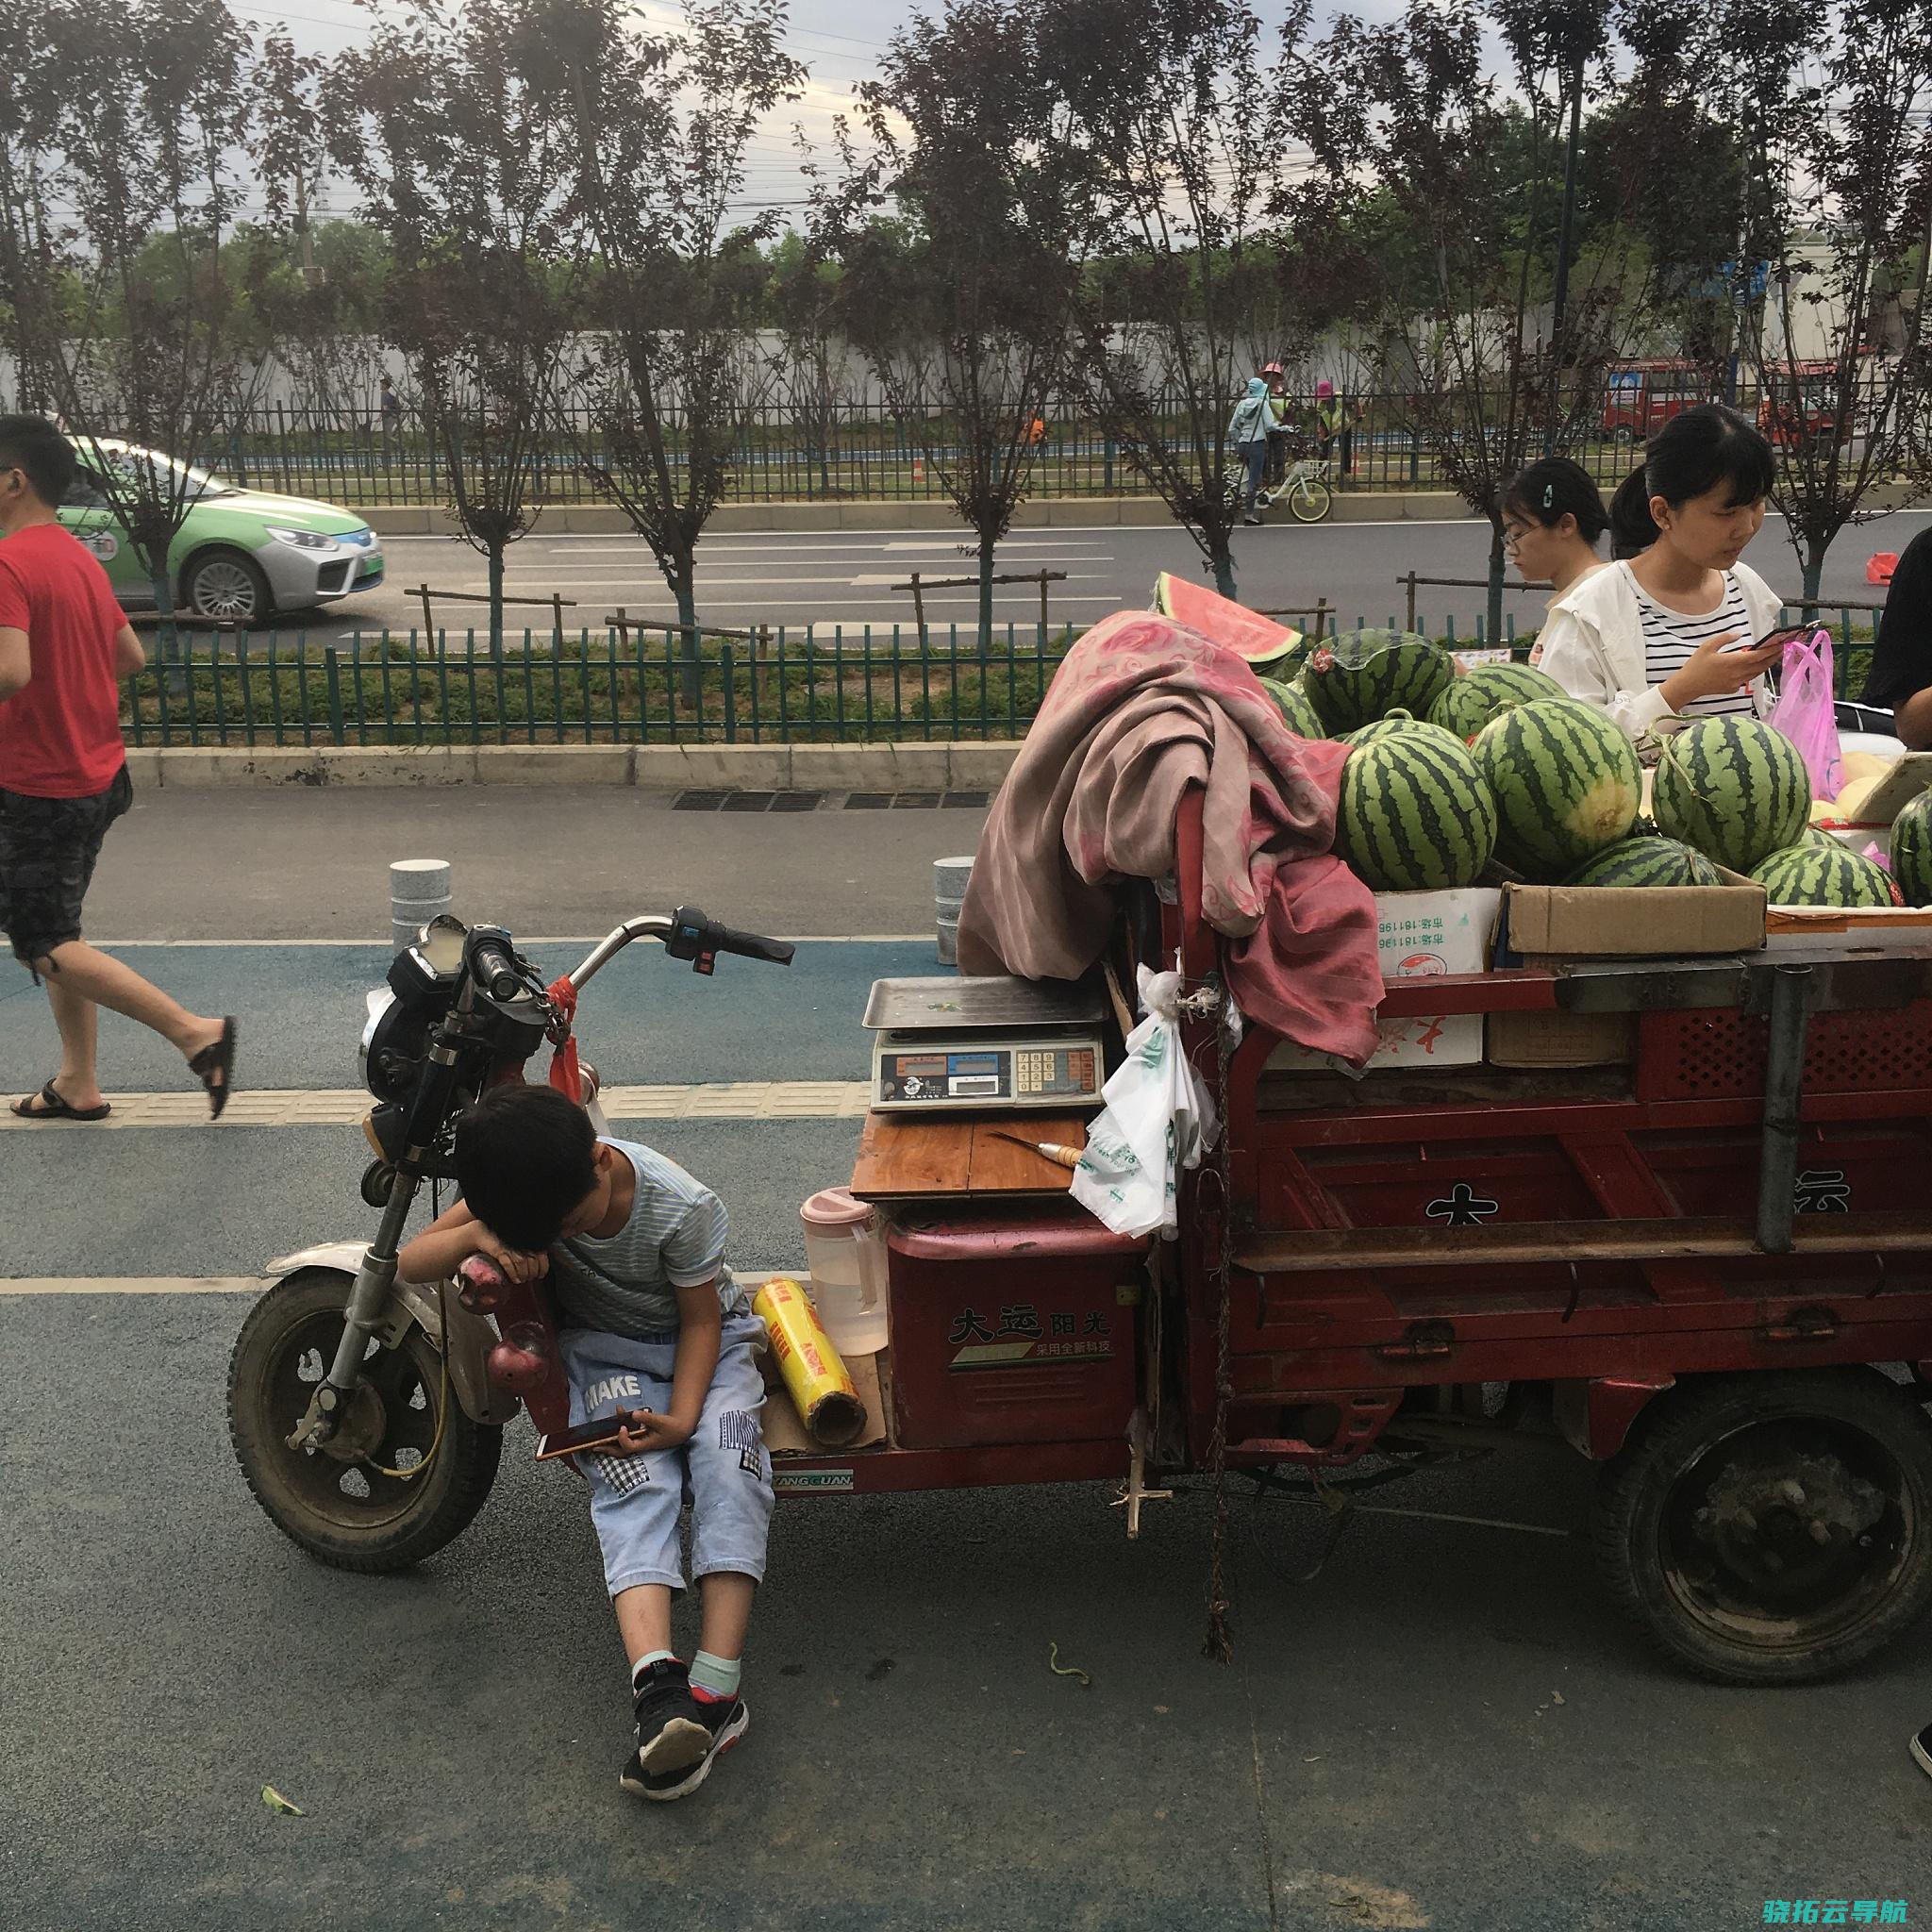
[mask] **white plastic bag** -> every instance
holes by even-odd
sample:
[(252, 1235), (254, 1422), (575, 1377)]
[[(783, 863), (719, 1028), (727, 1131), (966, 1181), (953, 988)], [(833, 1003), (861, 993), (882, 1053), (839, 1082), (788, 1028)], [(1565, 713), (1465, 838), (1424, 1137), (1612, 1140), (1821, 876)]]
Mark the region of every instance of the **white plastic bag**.
[(1104, 1108), (1089, 1125), (1086, 1148), (1073, 1176), (1071, 1193), (1112, 1231), (1132, 1237), (1158, 1230), (1169, 1237), (1176, 1232), (1177, 1173), (1197, 1166), (1204, 1151), (1213, 1146), (1219, 1130), (1213, 1102), (1184, 1056), (1175, 1011), (1184, 983), (1180, 973), (1152, 973), (1143, 964), (1139, 971), (1139, 995), (1145, 1017), (1127, 1038), (1124, 1061), (1103, 1087)]

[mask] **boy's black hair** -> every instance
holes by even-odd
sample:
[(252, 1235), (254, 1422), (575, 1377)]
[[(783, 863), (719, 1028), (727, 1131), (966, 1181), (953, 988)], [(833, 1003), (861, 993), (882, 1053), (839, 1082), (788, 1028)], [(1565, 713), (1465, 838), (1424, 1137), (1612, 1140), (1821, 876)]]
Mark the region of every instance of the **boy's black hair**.
[(24, 473), (32, 491), (48, 508), (58, 508), (74, 486), (78, 465), (72, 446), (59, 429), (44, 418), (24, 414), (0, 415), (0, 472), (17, 468)]
[(1775, 462), (1771, 444), (1745, 418), (1717, 404), (1703, 404), (1685, 410), (1671, 419), (1645, 445), (1645, 462), (1619, 487), (1609, 509), (1616, 557), (1633, 558), (1657, 541), (1660, 533), (1648, 508), (1652, 497), (1660, 497), (1674, 508), (1726, 484), (1729, 508), (1767, 498), (1774, 487)]
[(1595, 483), (1578, 464), (1566, 458), (1549, 457), (1531, 464), (1510, 480), (1502, 493), (1502, 508), (1545, 527), (1554, 528), (1566, 513), (1574, 517), (1580, 536), (1592, 545), (1607, 525), (1608, 517)]
[(491, 1089), (457, 1124), (456, 1166), (463, 1199), (474, 1214), (508, 1246), (528, 1253), (541, 1252), (557, 1241), (565, 1221), (596, 1185), (594, 1130), (584, 1109), (549, 1086), (508, 1084)]

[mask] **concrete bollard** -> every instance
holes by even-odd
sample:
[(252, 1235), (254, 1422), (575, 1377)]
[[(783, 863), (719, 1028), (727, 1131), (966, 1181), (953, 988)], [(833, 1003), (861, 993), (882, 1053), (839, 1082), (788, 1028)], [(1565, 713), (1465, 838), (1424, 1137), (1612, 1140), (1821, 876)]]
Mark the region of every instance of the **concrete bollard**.
[(400, 951), (415, 943), (423, 926), (440, 914), (450, 911), (452, 905), (452, 870), (450, 862), (437, 859), (408, 859), (392, 863), (390, 868), (393, 949)]
[(937, 951), (940, 964), (956, 964), (958, 923), (965, 891), (974, 858), (970, 856), (934, 860)]

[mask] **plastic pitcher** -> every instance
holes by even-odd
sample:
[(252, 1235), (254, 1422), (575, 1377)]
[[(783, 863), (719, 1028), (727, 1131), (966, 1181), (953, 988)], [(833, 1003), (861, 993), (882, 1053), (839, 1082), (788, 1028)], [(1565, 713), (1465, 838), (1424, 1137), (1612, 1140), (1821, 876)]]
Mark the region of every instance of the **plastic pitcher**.
[(874, 1354), (888, 1343), (887, 1257), (875, 1210), (841, 1187), (818, 1191), (800, 1209), (811, 1282), (811, 1296), (824, 1328), (842, 1357)]

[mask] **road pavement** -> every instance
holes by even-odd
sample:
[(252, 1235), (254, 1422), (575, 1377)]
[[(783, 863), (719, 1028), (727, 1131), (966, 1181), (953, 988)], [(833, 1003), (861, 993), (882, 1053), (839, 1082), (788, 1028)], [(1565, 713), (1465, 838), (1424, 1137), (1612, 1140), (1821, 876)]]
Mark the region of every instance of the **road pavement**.
[[(797, 1265), (797, 1201), (847, 1172), (859, 1121), (834, 1109), (865, 1062), (858, 1017), (873, 976), (928, 970), (929, 859), (971, 849), (975, 813), (816, 814), (735, 824), (619, 794), (162, 794), (115, 832), (91, 911), (129, 958), (197, 1004), (241, 1014), (243, 1090), (233, 1123), (0, 1129), (0, 1321), (5, 1323), (0, 1590), (0, 1921), (12, 1932), (222, 1932), (300, 1925), (613, 1928), (673, 1922), (697, 1932), (1427, 1927), (1448, 1932), (1624, 1932), (1758, 1925), (1766, 1898), (1906, 1898), (1922, 1916), (1928, 1789), (1902, 1747), (1932, 1705), (1923, 1641), (1835, 1685), (1773, 1695), (1704, 1687), (1674, 1674), (1617, 1621), (1591, 1574), (1584, 1528), (1590, 1470), (1565, 1453), (1469, 1464), (1375, 1491), (1339, 1526), (1310, 1500), (1239, 1497), (1233, 1519), (1234, 1665), (1202, 1659), (1210, 1495), (1190, 1478), (1129, 1546), (1106, 1486), (783, 1503), (749, 1657), (750, 1737), (689, 1804), (644, 1808), (615, 1789), (629, 1711), (580, 1492), (513, 1424), (495, 1493), (469, 1533), (412, 1575), (370, 1579), (322, 1570), (282, 1541), (249, 1499), (225, 1441), (225, 1361), (252, 1296), (232, 1283), (300, 1241), (365, 1234), (353, 1060), (363, 991), (382, 969), (381, 861), (428, 848), (457, 863), (459, 903), (535, 936), (546, 970), (623, 914), (698, 888), (720, 917), (816, 937), (784, 971), (727, 959), (708, 983), (649, 949), (619, 960), (585, 998), (586, 1044), (636, 1107), (684, 1110), (625, 1123), (718, 1187), (745, 1266)], [(0, 995), (0, 1081), (22, 1092), (48, 1072), (45, 1008), (24, 974)], [(189, 1095), (168, 1057), (108, 1018), (103, 1063), (116, 1092)], [(781, 1119), (782, 1094), (721, 1116), (769, 1077), (824, 1111)], [(298, 1819), (262, 1806), (265, 1783), (304, 1807)], [(1092, 1682), (1053, 1674), (1049, 1645)]]
[[(719, 533), (700, 545), (697, 603), (701, 621), (724, 627), (772, 625), (890, 628), (914, 625), (911, 595), (896, 589), (916, 570), (926, 579), (973, 575), (974, 561), (955, 532)], [(1257, 608), (1310, 608), (1323, 597), (1344, 624), (1381, 624), (1404, 614), (1401, 575), (1486, 579), (1488, 525), (1461, 520), (1271, 525), (1236, 532), (1235, 550), (1241, 600)], [(998, 547), (998, 573), (1064, 572), (1049, 589), (1051, 620), (1086, 625), (1117, 608), (1145, 606), (1160, 570), (1208, 581), (1199, 552), (1185, 532), (1148, 514), (1142, 523), (1116, 527), (1017, 530)], [(510, 551), (506, 587), (513, 596), (572, 598), (567, 623), (599, 629), (621, 607), (633, 621), (675, 622), (676, 609), (641, 541), (630, 536), (541, 534)], [(389, 625), (402, 631), (422, 625), (422, 603), (406, 592), (416, 585), (477, 594), (487, 588), (483, 558), (454, 538), (387, 537), (387, 584), (292, 622), (329, 641)], [(1865, 580), (1865, 560), (1877, 550), (1900, 551), (1932, 512), (1898, 512), (1841, 536), (1827, 560), (1824, 587), (1828, 598), (1877, 596)], [(1438, 634), (1452, 621), (1458, 635), (1471, 635), (1487, 601), (1482, 589), (1423, 586), (1418, 611)], [(1749, 557), (1774, 588), (1795, 593), (1802, 580), (1780, 519), (1773, 517)], [(960, 587), (926, 596), (928, 623), (969, 625), (976, 620), (976, 591)], [(1039, 618), (1038, 588), (1014, 584), (996, 592), (995, 617), (1029, 631)], [(432, 602), (437, 627), (458, 632), (485, 620), (481, 606)], [(1512, 592), (1505, 609), (1526, 627), (1540, 617), (1544, 592)], [(515, 626), (548, 630), (552, 618), (541, 608), (512, 611)]]

